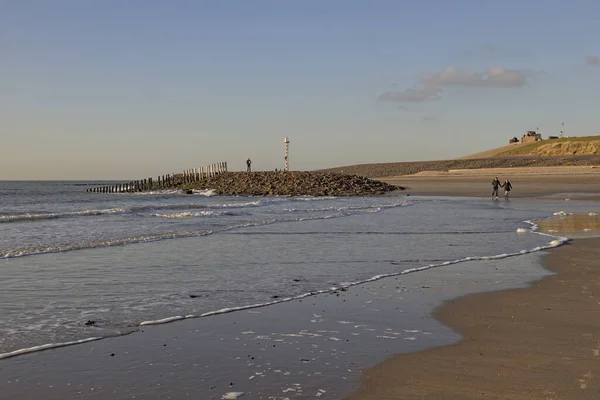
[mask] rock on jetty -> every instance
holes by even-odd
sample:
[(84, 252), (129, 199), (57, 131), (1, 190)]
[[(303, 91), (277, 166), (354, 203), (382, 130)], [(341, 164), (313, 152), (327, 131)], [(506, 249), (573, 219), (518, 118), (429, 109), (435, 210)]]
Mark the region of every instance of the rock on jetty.
[(220, 195), (263, 196), (267, 195), (282, 196), (356, 196), (379, 195), (396, 190), (404, 190), (404, 188), (391, 185), (359, 176), (324, 172), (295, 172), (276, 171), (274, 172), (226, 172), (219, 175), (188, 184), (182, 185), (182, 189), (206, 190), (211, 189)]

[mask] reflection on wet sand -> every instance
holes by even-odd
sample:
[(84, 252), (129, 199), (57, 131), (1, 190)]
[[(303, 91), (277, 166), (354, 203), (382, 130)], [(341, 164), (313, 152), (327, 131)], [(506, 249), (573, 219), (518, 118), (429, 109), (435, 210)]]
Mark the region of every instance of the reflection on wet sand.
[(555, 218), (535, 222), (538, 225), (541, 232), (551, 233), (568, 234), (571, 236), (595, 236), (600, 234), (600, 216), (595, 213), (590, 213), (586, 214), (560, 214)]

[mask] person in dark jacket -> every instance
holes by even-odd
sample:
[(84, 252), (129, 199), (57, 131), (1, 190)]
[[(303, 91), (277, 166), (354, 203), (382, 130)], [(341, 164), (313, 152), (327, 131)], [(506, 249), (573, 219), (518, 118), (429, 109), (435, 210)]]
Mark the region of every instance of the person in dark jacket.
[(501, 186), (504, 188), (504, 195), (505, 199), (508, 199), (509, 195), (510, 190), (511, 192), (512, 186), (512, 185), (508, 179), (507, 178)]
[(498, 177), (495, 177), (493, 181), (492, 182), (493, 191), (492, 192), (492, 200), (498, 199), (498, 192), (500, 184)]
[(251, 172), (251, 160), (249, 157), (246, 162), (247, 166), (247, 172)]

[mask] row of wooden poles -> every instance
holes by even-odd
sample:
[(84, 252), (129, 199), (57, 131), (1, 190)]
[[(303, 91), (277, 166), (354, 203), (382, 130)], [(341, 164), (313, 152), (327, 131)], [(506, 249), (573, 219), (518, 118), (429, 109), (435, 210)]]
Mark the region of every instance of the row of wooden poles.
[(183, 183), (190, 183), (198, 181), (202, 179), (212, 177), (222, 173), (227, 172), (227, 162), (221, 162), (213, 164), (206, 167), (201, 167), (193, 169), (185, 170), (183, 172)]
[(219, 162), (208, 166), (185, 170), (179, 174), (170, 174), (158, 176), (155, 181), (151, 176), (150, 178), (106, 186), (90, 188), (86, 190), (87, 192), (104, 193), (122, 193), (141, 192), (147, 190), (160, 189), (169, 188), (180, 184), (196, 182), (202, 179), (213, 177), (222, 173), (227, 172), (227, 162)]

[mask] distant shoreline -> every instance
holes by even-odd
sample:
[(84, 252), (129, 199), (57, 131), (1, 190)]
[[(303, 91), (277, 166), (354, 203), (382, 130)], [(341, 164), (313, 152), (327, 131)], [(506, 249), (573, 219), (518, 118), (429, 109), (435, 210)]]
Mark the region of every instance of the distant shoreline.
[(540, 200), (600, 200), (600, 168), (584, 167), (559, 167), (545, 168), (537, 167), (532, 168), (481, 169), (466, 171), (437, 171), (423, 172), (416, 175), (383, 177), (378, 179), (393, 185), (401, 185), (406, 187), (405, 193), (412, 195), (475, 197), (491, 197), (491, 180), (497, 176), (500, 180), (509, 179), (513, 187), (509, 197), (515, 199), (534, 198)]
[(587, 155), (583, 156), (563, 156), (543, 157), (529, 156), (494, 158), (466, 159), (459, 159), (424, 161), (377, 163), (343, 166), (320, 170), (324, 172), (333, 172), (358, 175), (370, 178), (376, 178), (412, 175), (424, 171), (446, 171), (460, 169), (473, 169), (504, 168), (527, 167), (535, 168), (542, 167), (596, 166), (600, 166), (600, 155)]

